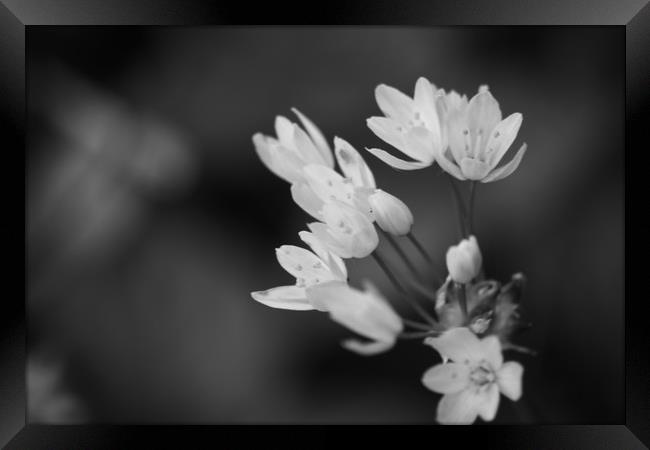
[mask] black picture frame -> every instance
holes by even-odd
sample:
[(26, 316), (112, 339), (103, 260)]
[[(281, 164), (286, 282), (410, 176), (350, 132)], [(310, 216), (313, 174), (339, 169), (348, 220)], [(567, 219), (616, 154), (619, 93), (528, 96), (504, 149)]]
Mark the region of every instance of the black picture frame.
[[(626, 408), (625, 421), (617, 424), (538, 426), (493, 426), (475, 427), (470, 434), (456, 427), (431, 429), (422, 427), (383, 427), (371, 433), (375, 439), (383, 439), (387, 432), (408, 432), (409, 439), (422, 438), (434, 445), (442, 438), (456, 444), (493, 445), (499, 448), (635, 449), (650, 446), (650, 342), (647, 323), (645, 294), (631, 295), (630, 280), (643, 280), (643, 265), (630, 264), (631, 191), (632, 149), (639, 147), (638, 155), (648, 151), (648, 82), (650, 78), (650, 7), (645, 0), (555, 0), (542, 2), (533, 0), (451, 1), (396, 2), (388, 0), (350, 3), (325, 2), (298, 7), (273, 3), (252, 5), (204, 1), (158, 0), (3, 0), (0, 4), (0, 128), (6, 157), (19, 158), (26, 141), (25, 49), (28, 28), (41, 25), (202, 25), (286, 23), (289, 18), (283, 11), (290, 8), (295, 15), (290, 19), (297, 23), (363, 25), (416, 25), (420, 26), (487, 25), (608, 26), (624, 27), (626, 36), (625, 61), (626, 66), (625, 245), (625, 335)], [(6, 288), (0, 320), (0, 443), (11, 449), (59, 449), (138, 448), (137, 440), (147, 442), (147, 447), (201, 448), (218, 444), (228, 447), (256, 439), (245, 427), (205, 426), (145, 427), (112, 425), (60, 426), (30, 425), (26, 418), (25, 361), (26, 357), (25, 280), (23, 300)], [(328, 427), (302, 427), (290, 430), (286, 427), (258, 427), (265, 433), (315, 433), (322, 442), (336, 442)], [(8, 213), (4, 223), (6, 243), (11, 243), (26, 231)], [(5, 192), (15, 193), (18, 173), (13, 162), (5, 160)], [(18, 264), (9, 264), (5, 279), (16, 284), (18, 277), (9, 272), (18, 269)], [(640, 233), (634, 232), (634, 248), (645, 248)], [(188, 439), (198, 444), (185, 445)]]

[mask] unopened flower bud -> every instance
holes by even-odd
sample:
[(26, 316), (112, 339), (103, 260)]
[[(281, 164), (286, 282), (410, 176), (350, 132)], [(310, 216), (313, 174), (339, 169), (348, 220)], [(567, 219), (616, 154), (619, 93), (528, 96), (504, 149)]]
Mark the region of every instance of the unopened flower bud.
[(467, 283), (477, 276), (480, 271), (482, 263), (482, 257), (475, 236), (471, 236), (467, 239), (463, 239), (458, 245), (449, 247), (446, 256), (446, 262), (449, 273), (452, 280), (458, 283)]
[(409, 233), (413, 224), (413, 215), (406, 204), (396, 197), (388, 193), (378, 189), (367, 198), (371, 207), (376, 221), (382, 230), (393, 235), (402, 236)]

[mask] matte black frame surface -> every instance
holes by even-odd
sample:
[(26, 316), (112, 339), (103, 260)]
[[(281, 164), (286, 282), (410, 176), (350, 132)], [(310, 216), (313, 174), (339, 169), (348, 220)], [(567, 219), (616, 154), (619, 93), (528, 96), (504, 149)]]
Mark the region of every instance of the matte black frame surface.
[[(44, 25), (202, 25), (287, 23), (286, 11), (291, 9), (295, 23), (362, 25), (474, 26), (497, 25), (607, 25), (620, 27), (626, 36), (625, 61), (626, 66), (625, 225), (625, 366), (626, 394), (625, 421), (619, 424), (544, 426), (480, 426), (467, 433), (465, 429), (456, 427), (374, 427), (364, 434), (383, 440), (387, 433), (407, 433), (414, 444), (419, 437), (437, 447), (442, 439), (458, 444), (480, 445), (485, 448), (586, 449), (641, 449), (650, 443), (650, 341), (646, 314), (647, 292), (632, 295), (630, 280), (645, 280), (643, 265), (630, 265), (631, 192), (632, 148), (640, 155), (649, 151), (650, 108), (647, 101), (650, 78), (650, 7), (645, 0), (535, 0), (447, 1), (403, 1), (380, 0), (352, 3), (335, 2), (305, 3), (303, 8), (290, 4), (282, 6), (275, 2), (239, 6), (207, 1), (157, 0), (0, 0), (0, 133), (4, 158), (19, 158), (26, 139), (25, 56), (26, 34), (29, 27)], [(53, 426), (31, 425), (26, 421), (25, 356), (26, 321), (24, 300), (6, 289), (0, 314), (0, 443), (11, 449), (69, 449), (136, 448), (139, 439), (147, 443), (146, 448), (163, 447), (187, 448), (187, 439), (207, 446), (221, 445), (227, 448), (258, 438), (248, 427), (226, 426), (180, 427), (95, 425), (83, 426)], [(278, 437), (285, 444), (282, 433), (289, 431), (297, 443), (314, 443), (313, 439), (339, 441), (331, 436), (332, 427), (255, 427), (266, 435)], [(7, 213), (4, 223), (4, 243), (16, 242), (25, 229)], [(3, 178), (5, 192), (13, 193), (20, 173), (13, 162), (6, 160)], [(645, 234), (636, 232), (634, 248), (647, 249)], [(5, 272), (6, 280), (16, 284), (18, 264)], [(636, 221), (635, 225), (648, 229), (647, 224)]]

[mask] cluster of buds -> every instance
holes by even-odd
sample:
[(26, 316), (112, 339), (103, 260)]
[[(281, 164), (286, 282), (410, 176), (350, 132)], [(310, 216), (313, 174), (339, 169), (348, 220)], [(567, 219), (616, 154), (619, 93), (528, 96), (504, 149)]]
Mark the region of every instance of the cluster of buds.
[[(334, 138), (332, 147), (317, 126), (296, 108), (292, 109), (301, 125), (281, 116), (275, 119), (275, 137), (256, 133), (252, 138), (258, 156), (268, 169), (290, 184), (290, 194), (297, 205), (314, 219), (298, 236), (310, 249), (284, 244), (275, 250), (280, 266), (295, 279), (295, 283), (250, 293), (254, 300), (269, 307), (301, 311), (314, 310), (327, 313), (330, 318), (364, 339), (346, 339), (342, 344), (344, 348), (362, 355), (373, 355), (390, 350), (399, 339), (418, 339), (436, 350), (442, 361), (423, 374), (423, 386), (443, 395), (438, 405), (437, 420), (443, 424), (473, 423), (478, 416), (488, 422), (495, 418), (501, 394), (515, 401), (520, 398), (523, 367), (516, 361), (503, 362), (503, 350), (530, 351), (511, 342), (512, 336), (524, 326), (520, 318), (519, 304), (525, 280), (523, 274), (517, 274), (505, 285), (485, 277), (483, 260), (477, 239), (472, 233), (472, 215), (476, 182), (488, 183), (502, 179), (514, 172), (526, 151), (524, 143), (510, 162), (497, 167), (516, 137), (522, 122), (522, 114), (516, 113), (502, 119), (499, 105), (485, 85), (470, 100), (453, 91), (447, 93), (424, 78), (419, 78), (412, 98), (391, 87), (380, 84), (375, 91), (376, 100), (384, 116), (368, 118), (367, 125), (377, 135), (411, 160), (400, 159), (381, 149), (365, 149), (398, 171), (423, 169), (435, 163), (449, 175), (458, 205), (461, 239), (458, 244), (449, 246), (446, 256), (447, 278), (434, 290), (421, 283), (415, 265), (400, 246), (399, 238), (408, 238), (432, 270), (436, 264), (413, 233), (414, 216), (408, 206), (397, 197), (377, 187), (374, 175), (362, 156), (350, 143), (339, 137)], [(401, 316), (371, 282), (362, 279), (363, 290), (350, 285), (345, 260), (372, 255), (400, 294), (419, 316), (418, 320)], [(400, 280), (378, 250), (380, 235), (388, 241), (413, 273), (414, 279)], [(464, 201), (457, 181), (469, 183), (469, 201)]]

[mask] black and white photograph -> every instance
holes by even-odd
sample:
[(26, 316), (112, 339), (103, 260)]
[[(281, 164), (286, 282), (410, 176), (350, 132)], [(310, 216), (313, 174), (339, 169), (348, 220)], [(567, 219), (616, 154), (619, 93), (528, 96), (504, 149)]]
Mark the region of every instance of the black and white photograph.
[(38, 29), (29, 35), (28, 223), (29, 317), (28, 413), (31, 420), (47, 423), (87, 421), (190, 421), (224, 423), (600, 423), (622, 416), (623, 380), (623, 115), (624, 69), (618, 64), (623, 35), (615, 29), (332, 28), (240, 27), (191, 30)]
[[(24, 308), (24, 421), (32, 426), (147, 425), (375, 425), (468, 426), (480, 430), (497, 426), (596, 426), (629, 422), (629, 328), (630, 296), (626, 289), (626, 197), (630, 87), (645, 84), (626, 70), (626, 46), (632, 43), (624, 26), (258, 25), (148, 26), (78, 24), (28, 26), (24, 38), (25, 289)], [(631, 434), (635, 448), (646, 448)]]

